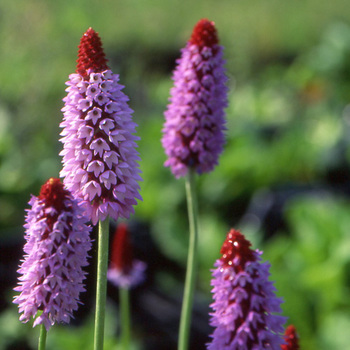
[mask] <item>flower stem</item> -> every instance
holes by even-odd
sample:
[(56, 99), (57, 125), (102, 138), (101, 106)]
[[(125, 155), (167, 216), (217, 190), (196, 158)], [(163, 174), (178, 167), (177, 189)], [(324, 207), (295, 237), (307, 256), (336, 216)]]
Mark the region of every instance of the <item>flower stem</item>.
[(130, 347), (130, 313), (129, 296), (129, 292), (128, 288), (121, 288), (123, 287), (119, 288), (120, 303), (121, 325), (121, 339), (122, 349), (124, 350), (128, 350)]
[(103, 350), (104, 334), (105, 308), (106, 304), (107, 284), (108, 253), (109, 237), (109, 219), (108, 217), (103, 221), (99, 220), (98, 241), (98, 249), (97, 272), (96, 302), (95, 324), (94, 343), (94, 350)]
[(195, 190), (195, 173), (191, 168), (186, 179), (186, 192), (188, 212), (190, 232), (186, 275), (180, 323), (179, 336), (178, 350), (187, 350), (188, 348), (191, 320), (193, 300), (195, 279), (197, 266), (197, 247), (198, 233), (197, 210), (197, 204)]
[(47, 332), (45, 327), (43, 323), (40, 328), (40, 333), (39, 337), (38, 350), (45, 350), (46, 346), (46, 342)]

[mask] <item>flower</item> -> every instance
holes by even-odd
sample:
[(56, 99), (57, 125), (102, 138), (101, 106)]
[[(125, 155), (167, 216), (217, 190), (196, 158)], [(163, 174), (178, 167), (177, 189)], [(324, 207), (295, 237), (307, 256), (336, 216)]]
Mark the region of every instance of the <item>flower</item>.
[(214, 23), (202, 18), (195, 26), (191, 37), (186, 46), (181, 51), (181, 57), (177, 61), (177, 65), (173, 74), (174, 86), (170, 92), (170, 102), (165, 113), (165, 122), (163, 130), (162, 144), (168, 158), (164, 165), (170, 167), (175, 177), (185, 176), (189, 168), (194, 168), (199, 174), (211, 171), (217, 165), (219, 156), (223, 149), (225, 124), (224, 109), (227, 105), (227, 88), (225, 84), (227, 80), (224, 71), (224, 61), (222, 57), (223, 48), (218, 43), (217, 32)]
[(107, 277), (115, 286), (123, 288), (131, 288), (141, 283), (145, 278), (145, 274), (146, 264), (133, 258), (133, 248), (129, 236), (129, 229), (125, 223), (120, 223), (115, 232), (112, 246), (111, 263), (107, 273)]
[[(29, 321), (31, 317), (35, 318), (34, 325), (43, 324), (47, 330), (56, 322), (62, 322), (69, 323), (73, 311), (77, 310), (79, 301), (79, 294), (85, 290), (82, 283), (86, 273), (81, 269), (88, 264), (87, 259), (91, 244), (89, 235), (91, 228), (84, 223), (89, 220), (83, 216), (82, 210), (78, 205), (77, 201), (63, 186), (59, 179), (51, 178), (42, 186), (39, 197), (32, 196), (30, 202), (31, 208), (27, 211), (25, 228), (26, 232), (26, 243), (24, 247), (25, 256), (18, 271), (21, 274), (18, 285), (14, 290), (21, 293), (14, 298), (14, 303), (19, 305), (20, 319), (23, 323)], [(38, 311), (42, 311), (41, 315), (37, 316)]]
[(132, 120), (131, 115), (133, 111), (128, 106), (128, 97), (122, 92), (123, 86), (119, 84), (119, 76), (111, 71), (108, 67), (99, 36), (91, 27), (82, 37), (79, 47), (76, 73), (69, 75), (67, 95), (64, 99), (65, 105), (63, 109), (64, 118), (61, 124), (63, 149), (61, 153), (63, 166), (60, 176), (64, 178), (64, 184), (77, 198), (81, 199), (87, 214), (94, 225), (100, 220), (104, 220), (108, 215), (116, 220), (120, 217), (127, 218), (134, 212), (133, 206), (137, 204), (136, 199), (142, 199), (139, 193), (138, 181), (142, 181), (138, 163), (140, 159), (136, 150), (138, 137), (134, 136), (136, 125)]
[(281, 349), (284, 350), (298, 350), (300, 349), (299, 344), (299, 339), (297, 334), (296, 329), (294, 325), (289, 325), (286, 329), (284, 335), (284, 339), (286, 343), (286, 344), (281, 345)]
[(283, 342), (281, 334), (284, 330), (285, 317), (275, 314), (281, 312), (280, 305), (282, 301), (274, 295), (275, 289), (272, 282), (268, 281), (270, 264), (261, 262), (261, 252), (250, 249), (250, 242), (239, 232), (233, 229), (228, 233), (221, 250), (222, 257), (215, 262), (216, 269), (212, 270), (213, 278), (211, 282), (214, 302), (210, 305), (213, 310), (210, 323), (215, 329), (212, 335), (212, 341), (207, 346), (207, 350), (236, 350), (269, 349), (278, 350)]

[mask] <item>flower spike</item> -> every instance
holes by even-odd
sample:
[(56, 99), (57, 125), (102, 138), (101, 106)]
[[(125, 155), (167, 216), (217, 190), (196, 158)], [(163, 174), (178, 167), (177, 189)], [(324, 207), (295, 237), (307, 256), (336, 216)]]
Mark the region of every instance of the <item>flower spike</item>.
[(116, 220), (120, 217), (127, 218), (134, 212), (133, 206), (137, 204), (136, 199), (140, 199), (138, 181), (142, 180), (139, 175), (138, 154), (136, 150), (138, 137), (134, 136), (136, 125), (132, 120), (131, 116), (133, 112), (128, 105), (128, 97), (122, 92), (123, 86), (119, 84), (119, 76), (111, 71), (108, 67), (101, 41), (97, 33), (91, 27), (82, 37), (79, 47), (76, 73), (69, 75), (67, 95), (64, 99), (65, 105), (63, 109), (64, 118), (61, 124), (63, 149), (61, 153), (63, 166), (60, 176), (64, 178), (64, 185), (78, 198), (82, 200), (87, 214), (94, 224), (108, 216)]
[(222, 57), (223, 48), (219, 45), (217, 33), (214, 22), (202, 18), (195, 26), (191, 37), (186, 46), (181, 51), (181, 57), (177, 61), (177, 65), (173, 74), (174, 86), (171, 90), (170, 102), (165, 113), (165, 122), (163, 130), (162, 144), (168, 158), (164, 165), (170, 167), (175, 177), (178, 178), (186, 175), (190, 167), (200, 174), (212, 171), (218, 162), (218, 158), (223, 149), (225, 125), (224, 109), (227, 105), (227, 89), (225, 85), (227, 80), (224, 70), (224, 61)]
[(146, 264), (138, 260), (133, 258), (133, 248), (130, 239), (130, 233), (126, 223), (120, 223), (115, 231), (112, 245), (111, 262), (107, 275), (108, 280), (118, 287), (125, 288), (131, 288), (143, 282), (145, 275)]
[(238, 231), (232, 229), (228, 234), (221, 250), (222, 257), (215, 262), (216, 269), (213, 270), (212, 289), (214, 301), (211, 305), (213, 312), (211, 316), (211, 324), (215, 329), (212, 335), (212, 341), (207, 346), (207, 350), (244, 350), (259, 349), (280, 350), (283, 343), (282, 333), (285, 318), (277, 314), (281, 312), (280, 305), (282, 301), (275, 296), (275, 289), (272, 282), (268, 281), (269, 273), (269, 264), (261, 262), (261, 252), (250, 248), (250, 242)]
[[(34, 325), (43, 324), (48, 331), (55, 322), (69, 323), (73, 311), (77, 310), (79, 302), (79, 294), (85, 290), (82, 282), (86, 276), (81, 267), (88, 265), (87, 254), (91, 247), (91, 243), (89, 235), (91, 228), (84, 223), (89, 220), (82, 215), (82, 211), (77, 202), (58, 179), (51, 178), (42, 186), (39, 197), (33, 196), (30, 201), (31, 208), (27, 212), (25, 228), (26, 232), (26, 243), (24, 247), (25, 257), (18, 271), (21, 274), (18, 285), (14, 290), (21, 293), (13, 299), (15, 304), (19, 304), (20, 319), (23, 323), (29, 321), (31, 317), (35, 318)], [(37, 316), (38, 311), (42, 311), (41, 315)]]

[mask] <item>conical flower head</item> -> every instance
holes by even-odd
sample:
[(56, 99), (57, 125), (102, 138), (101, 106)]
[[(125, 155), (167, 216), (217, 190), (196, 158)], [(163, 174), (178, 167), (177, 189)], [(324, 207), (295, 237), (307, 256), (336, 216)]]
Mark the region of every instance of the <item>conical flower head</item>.
[(77, 73), (81, 75), (84, 79), (88, 79), (89, 75), (89, 72), (96, 72), (94, 73), (102, 72), (108, 69), (107, 62), (102, 46), (101, 40), (97, 33), (90, 27), (84, 34), (81, 39), (80, 46), (79, 44), (78, 49), (77, 70), (76, 68)]
[(299, 344), (299, 338), (294, 325), (289, 325), (286, 329), (284, 335), (285, 344), (281, 345), (281, 349), (284, 350), (298, 350), (300, 349)]
[(123, 86), (119, 84), (119, 76), (111, 71), (108, 67), (101, 41), (97, 33), (91, 27), (82, 37), (79, 47), (76, 73), (70, 75), (66, 90), (68, 94), (64, 99), (65, 105), (63, 109), (64, 118), (61, 124), (63, 149), (61, 153), (63, 166), (60, 176), (64, 178), (64, 183), (74, 196), (82, 200), (87, 214), (95, 225), (100, 220), (104, 220), (108, 215), (115, 219), (120, 217), (127, 218), (134, 212), (133, 206), (137, 204), (136, 199), (140, 199), (138, 181), (141, 180), (138, 162), (139, 156), (136, 150), (138, 137), (134, 136), (136, 125), (132, 120), (131, 115), (133, 111), (128, 106), (128, 97), (122, 92)]
[(223, 48), (219, 45), (217, 33), (214, 23), (206, 19), (202, 19), (195, 26), (191, 37), (182, 51), (173, 75), (174, 85), (170, 92), (170, 102), (165, 113), (165, 122), (163, 130), (162, 144), (168, 158), (164, 165), (170, 167), (175, 177), (185, 176), (189, 168), (194, 168), (198, 174), (209, 172), (217, 165), (219, 156), (223, 149), (225, 124), (224, 109), (227, 105), (227, 88), (225, 84), (227, 80), (224, 70), (224, 61), (222, 57)]
[(213, 312), (211, 316), (211, 324), (215, 329), (212, 335), (212, 342), (206, 346), (210, 350), (261, 350), (265, 349), (274, 350), (280, 349), (283, 340), (282, 335), (285, 318), (279, 315), (281, 300), (275, 296), (275, 289), (272, 282), (268, 281), (269, 273), (269, 264), (261, 262), (261, 252), (252, 250), (249, 242), (239, 231), (231, 230), (228, 234), (221, 250), (222, 257), (215, 262), (216, 269), (213, 270), (212, 289), (214, 301), (211, 305)]
[(129, 288), (136, 286), (144, 281), (145, 275), (146, 264), (143, 262), (133, 258), (133, 246), (130, 237), (129, 229), (126, 223), (120, 223), (117, 228), (114, 234), (111, 253), (111, 261), (107, 276), (108, 280), (118, 287)]
[[(87, 259), (91, 244), (89, 234), (91, 228), (84, 223), (89, 219), (85, 218), (77, 202), (58, 179), (51, 179), (42, 186), (39, 197), (33, 196), (30, 201), (31, 208), (27, 212), (25, 228), (26, 230), (24, 250), (25, 254), (24, 259), (18, 271), (21, 274), (18, 285), (14, 290), (21, 293), (14, 298), (14, 303), (19, 304), (20, 319), (23, 323), (29, 321), (31, 317), (35, 318), (34, 325), (44, 324), (47, 330), (56, 322), (69, 322), (73, 311), (78, 308), (79, 294), (85, 290), (82, 283), (85, 277), (82, 267), (88, 265)], [(36, 318), (38, 311), (42, 311), (41, 315)]]

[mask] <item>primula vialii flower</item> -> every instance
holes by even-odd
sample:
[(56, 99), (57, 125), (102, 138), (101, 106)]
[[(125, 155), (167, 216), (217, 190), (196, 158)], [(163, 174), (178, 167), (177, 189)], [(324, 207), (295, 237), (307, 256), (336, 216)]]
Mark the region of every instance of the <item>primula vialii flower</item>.
[(64, 179), (64, 183), (73, 195), (83, 200), (87, 214), (95, 225), (100, 220), (104, 220), (108, 215), (115, 219), (122, 217), (127, 218), (134, 211), (133, 205), (137, 204), (136, 199), (140, 199), (138, 181), (140, 181), (138, 162), (139, 158), (135, 143), (139, 138), (134, 136), (136, 124), (132, 120), (131, 115), (133, 111), (128, 106), (128, 97), (122, 92), (123, 86), (118, 83), (119, 75), (113, 73), (108, 67), (99, 36), (91, 27), (82, 37), (79, 48), (76, 73), (70, 75), (66, 90), (68, 94), (64, 99), (65, 105), (63, 109), (64, 119), (60, 126), (63, 128), (62, 135), (63, 151), (59, 154), (63, 155), (63, 168), (60, 174)]
[[(77, 202), (58, 179), (51, 178), (42, 187), (39, 197), (33, 196), (30, 201), (31, 208), (27, 212), (25, 228), (26, 232), (26, 243), (24, 247), (25, 257), (18, 271), (20, 274), (18, 286), (14, 289), (21, 294), (15, 297), (14, 303), (19, 304), (20, 319), (23, 323), (29, 321), (31, 317), (35, 318), (34, 325), (43, 324), (47, 330), (56, 322), (69, 322), (73, 311), (78, 308), (80, 292), (85, 290), (82, 283), (85, 277), (82, 267), (88, 265), (87, 259), (91, 244), (89, 236), (90, 227), (85, 224), (88, 219), (82, 215), (82, 211)], [(36, 318), (38, 312), (43, 312)]]
[(227, 80), (224, 71), (224, 61), (222, 57), (223, 48), (218, 43), (217, 32), (213, 22), (203, 19), (195, 25), (191, 38), (181, 52), (181, 56), (177, 61), (177, 65), (173, 74), (174, 86), (171, 90), (170, 103), (165, 113), (165, 121), (163, 132), (162, 144), (168, 158), (164, 165), (170, 167), (175, 177), (185, 176), (189, 168), (194, 168), (199, 174), (211, 171), (217, 165), (219, 156), (223, 149), (225, 124), (224, 109), (227, 105), (227, 88), (225, 84)]
[(300, 349), (299, 344), (299, 339), (294, 325), (290, 325), (285, 329), (284, 339), (286, 343), (286, 344), (281, 345), (281, 349), (284, 350), (298, 350)]
[(145, 263), (133, 258), (133, 248), (130, 239), (128, 226), (124, 223), (120, 223), (115, 232), (112, 247), (111, 263), (107, 275), (108, 280), (118, 287), (130, 289), (144, 281), (146, 265)]
[(275, 296), (275, 289), (272, 282), (268, 281), (269, 273), (269, 263), (261, 263), (261, 251), (251, 249), (250, 244), (240, 232), (231, 229), (221, 249), (222, 257), (216, 261), (212, 281), (214, 301), (211, 305), (213, 311), (211, 319), (211, 324), (215, 329), (212, 335), (212, 342), (206, 347), (210, 350), (248, 350), (259, 349), (280, 350), (283, 343), (282, 335), (286, 318), (276, 314), (281, 312), (281, 300)]

